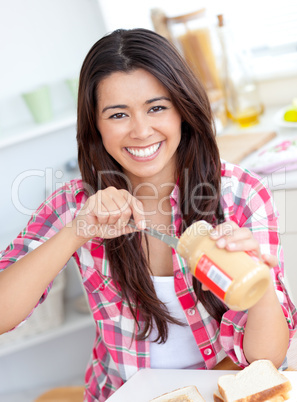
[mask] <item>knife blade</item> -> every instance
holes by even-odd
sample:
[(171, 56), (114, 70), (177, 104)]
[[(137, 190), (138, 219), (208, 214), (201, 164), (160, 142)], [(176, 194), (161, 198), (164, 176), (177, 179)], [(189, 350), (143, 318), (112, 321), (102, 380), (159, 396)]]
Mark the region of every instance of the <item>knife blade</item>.
[[(151, 227), (147, 227), (147, 228), (141, 230), (144, 232), (155, 238), (160, 240), (165, 243), (172, 248), (177, 249), (177, 247), (179, 240), (177, 237), (171, 236), (164, 233), (162, 233)], [(136, 223), (132, 220), (130, 220), (127, 225), (135, 229), (139, 230), (135, 224)]]

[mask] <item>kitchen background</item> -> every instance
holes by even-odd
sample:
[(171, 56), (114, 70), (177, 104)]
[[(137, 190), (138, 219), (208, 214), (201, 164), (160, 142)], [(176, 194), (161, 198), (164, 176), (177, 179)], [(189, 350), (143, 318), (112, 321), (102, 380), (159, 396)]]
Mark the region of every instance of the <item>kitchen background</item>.
[[(284, 0), (267, 8), (266, 2), (251, 0), (245, 4), (231, 0), (200, 1), (188, 0), (181, 2), (164, 1), (110, 0), (0, 0), (0, 35), (1, 53), (0, 76), (0, 172), (1, 176), (0, 249), (4, 249), (26, 224), (31, 214), (47, 196), (64, 182), (79, 175), (76, 162), (76, 102), (77, 80), (83, 59), (94, 42), (112, 29), (140, 27), (155, 29), (151, 16), (151, 9), (157, 9), (167, 17), (187, 14), (206, 6), (206, 15), (203, 21), (209, 28), (214, 39), (214, 53), (220, 53), (217, 38), (217, 14), (223, 13), (227, 25), (235, 34), (237, 40), (248, 52), (260, 102), (265, 107), (259, 124), (245, 128), (229, 120), (218, 121), (217, 127), (220, 137), (261, 132), (274, 132), (277, 136), (268, 145), (277, 147), (281, 141), (283, 149), (297, 137), (297, 124), (283, 121), (283, 108), (288, 108), (297, 94), (297, 6), (294, 0)], [(59, 385), (83, 385), (84, 372), (92, 346), (94, 328), (85, 303), (84, 294), (74, 262), (70, 262), (63, 276), (57, 278), (48, 300), (36, 310), (31, 319), (16, 331), (0, 336), (0, 401), (29, 402), (44, 391)], [(297, 198), (297, 174), (293, 167), (283, 163), (272, 171), (263, 175), (270, 186), (281, 214), (281, 230), (286, 259), (287, 275), (286, 279), (295, 302), (297, 298), (294, 249), (297, 243), (296, 217), (295, 210)], [(253, 164), (258, 154), (254, 153), (239, 162), (247, 166)], [(297, 156), (294, 148), (290, 155), (296, 164)], [(175, 33), (176, 26), (170, 25), (171, 33)], [(37, 106), (34, 99), (38, 95)]]

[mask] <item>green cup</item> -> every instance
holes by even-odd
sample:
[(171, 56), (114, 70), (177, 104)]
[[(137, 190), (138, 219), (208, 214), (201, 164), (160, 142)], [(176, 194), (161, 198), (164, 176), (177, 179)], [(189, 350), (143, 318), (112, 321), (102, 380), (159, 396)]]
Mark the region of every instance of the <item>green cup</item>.
[(33, 91), (23, 94), (23, 98), (33, 117), (36, 123), (44, 123), (52, 120), (53, 116), (49, 87), (45, 85)]
[(66, 79), (66, 82), (69, 89), (75, 101), (77, 102), (78, 93), (78, 89), (79, 81), (77, 78), (72, 78), (74, 79)]

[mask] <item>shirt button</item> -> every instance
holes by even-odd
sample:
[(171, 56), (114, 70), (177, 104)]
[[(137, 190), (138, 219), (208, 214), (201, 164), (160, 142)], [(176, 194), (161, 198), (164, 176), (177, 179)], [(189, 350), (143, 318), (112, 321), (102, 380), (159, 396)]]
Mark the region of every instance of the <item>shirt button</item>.
[(187, 313), (189, 314), (187, 315), (193, 316), (195, 313), (196, 312), (194, 308), (190, 308), (191, 309), (188, 309)]
[(212, 354), (212, 349), (211, 348), (207, 348), (204, 350), (204, 354), (208, 356)]
[(103, 284), (102, 282), (99, 286), (99, 290), (103, 291), (105, 288), (104, 282)]
[(176, 278), (178, 279), (182, 279), (183, 275), (182, 276), (182, 272), (178, 271), (175, 275)]

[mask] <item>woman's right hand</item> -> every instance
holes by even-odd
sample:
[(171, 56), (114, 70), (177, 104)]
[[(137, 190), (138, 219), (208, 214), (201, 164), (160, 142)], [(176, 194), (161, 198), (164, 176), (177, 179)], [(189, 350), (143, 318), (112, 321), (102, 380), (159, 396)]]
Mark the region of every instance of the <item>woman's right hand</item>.
[(96, 237), (107, 239), (113, 238), (137, 231), (127, 225), (132, 216), (137, 227), (140, 230), (145, 228), (145, 218), (142, 203), (134, 197), (127, 191), (123, 189), (118, 190), (114, 187), (109, 187), (103, 190), (100, 190), (95, 194), (89, 197), (87, 201), (77, 216), (72, 222), (77, 237), (86, 241)]

